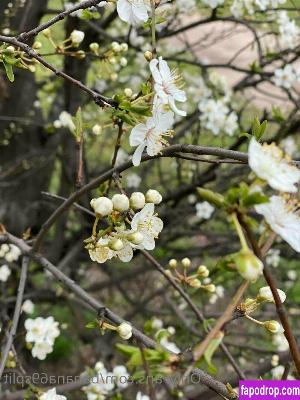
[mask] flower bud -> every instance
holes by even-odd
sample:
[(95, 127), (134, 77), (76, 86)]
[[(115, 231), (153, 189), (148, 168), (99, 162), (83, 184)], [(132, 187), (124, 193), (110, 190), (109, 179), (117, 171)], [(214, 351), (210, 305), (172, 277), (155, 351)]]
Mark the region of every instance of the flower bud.
[(72, 42), (72, 44), (78, 46), (84, 40), (85, 34), (84, 32), (77, 30), (73, 30), (70, 35), (70, 38)]
[(133, 192), (130, 198), (130, 207), (134, 210), (138, 210), (143, 208), (145, 204), (145, 197), (143, 193), (139, 192)]
[(100, 135), (102, 132), (102, 128), (99, 124), (95, 124), (92, 129), (92, 132), (96, 135)]
[(92, 52), (97, 53), (97, 50), (98, 52), (100, 46), (99, 45), (98, 43), (94, 42), (92, 43), (90, 43), (89, 47)]
[(187, 258), (183, 258), (181, 261), (182, 265), (186, 268), (189, 268), (191, 265), (191, 261), (190, 259), (186, 257)]
[(95, 213), (100, 215), (102, 217), (106, 216), (111, 214), (113, 210), (113, 202), (109, 199), (106, 197), (101, 197), (93, 199), (92, 199), (90, 203), (91, 207), (94, 209)]
[(124, 57), (123, 56), (120, 60), (120, 64), (122, 67), (126, 67), (128, 63), (127, 59)]
[[(271, 290), (270, 287), (267, 286), (267, 287), (260, 288), (259, 292), (257, 296), (257, 300), (260, 302), (264, 302), (264, 301), (268, 302), (275, 303), (275, 301)], [(286, 300), (286, 295), (282, 290), (278, 289), (277, 290), (277, 291), (282, 303)]]
[(153, 189), (149, 189), (146, 194), (145, 198), (147, 203), (153, 203), (157, 205), (157, 204), (161, 203), (162, 199), (162, 197), (160, 193), (156, 190)]
[(274, 334), (279, 333), (283, 333), (284, 331), (281, 325), (281, 324), (274, 320), (269, 320), (271, 321), (267, 321), (263, 324), (266, 329), (270, 332)]
[(209, 275), (209, 271), (207, 267), (203, 265), (202, 265), (198, 267), (197, 274), (198, 275), (204, 278), (207, 278)]
[(241, 251), (235, 255), (235, 262), (237, 266), (238, 271), (244, 279), (251, 281), (256, 281), (263, 271), (263, 264), (261, 260), (252, 253), (249, 249), (241, 250)]
[(128, 44), (127, 43), (123, 43), (119, 46), (121, 46), (121, 50), (124, 52), (127, 52), (128, 50)]
[(131, 98), (133, 94), (133, 92), (131, 88), (125, 88), (124, 93), (126, 97)]
[(117, 53), (121, 51), (121, 47), (119, 43), (115, 42), (112, 42), (111, 46), (113, 51)]
[(216, 290), (216, 288), (214, 284), (209, 284), (205, 286), (203, 286), (204, 289), (211, 293), (214, 293)]
[(51, 36), (51, 32), (50, 28), (47, 28), (42, 31), (43, 35), (47, 38), (50, 38)]
[(127, 340), (132, 336), (132, 326), (128, 323), (124, 322), (120, 324), (117, 329), (119, 335), (122, 339)]
[(35, 49), (39, 49), (42, 48), (42, 43), (38, 41), (34, 42), (32, 47)]
[(169, 260), (169, 266), (172, 268), (176, 268), (177, 266), (177, 260), (176, 259), (173, 259)]
[(144, 239), (144, 235), (142, 233), (138, 232), (135, 232), (126, 237), (130, 242), (136, 245), (138, 245), (142, 243)]
[(110, 57), (108, 60), (110, 64), (115, 65), (117, 61), (115, 57)]
[(13, 46), (9, 46), (5, 49), (7, 53), (12, 54), (15, 52), (15, 47)]
[(124, 245), (121, 239), (117, 239), (117, 238), (112, 240), (108, 243), (108, 247), (112, 250), (115, 251), (119, 251), (123, 249), (124, 247)]
[(153, 59), (153, 53), (150, 51), (146, 51), (144, 54), (145, 59), (149, 62)]
[(124, 194), (115, 194), (112, 198), (113, 206), (114, 210), (121, 212), (127, 211), (129, 208), (129, 201), (128, 197)]
[(192, 279), (188, 281), (189, 286), (193, 287), (194, 288), (200, 288), (202, 285), (200, 280), (198, 279)]

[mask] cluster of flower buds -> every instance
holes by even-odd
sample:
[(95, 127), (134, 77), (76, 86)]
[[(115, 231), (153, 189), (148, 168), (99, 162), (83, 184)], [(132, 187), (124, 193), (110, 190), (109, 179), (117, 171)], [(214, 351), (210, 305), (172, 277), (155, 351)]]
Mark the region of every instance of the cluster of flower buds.
[[(153, 250), (155, 247), (155, 241), (162, 230), (163, 226), (161, 219), (156, 216), (154, 208), (162, 201), (162, 196), (157, 190), (149, 189), (145, 195), (140, 192), (133, 192), (129, 199), (125, 194), (115, 194), (111, 199), (104, 196), (92, 199), (90, 203), (95, 212), (96, 219), (93, 228), (93, 232), (91, 237), (85, 240), (86, 246), (89, 252), (91, 259), (99, 263), (103, 263), (109, 259), (117, 257), (124, 262), (129, 262), (133, 256), (133, 250), (140, 249)], [(97, 228), (99, 221), (105, 218), (108, 226), (106, 228), (98, 230)]]
[[(179, 262), (175, 259), (171, 259), (168, 264), (169, 268), (167, 272), (174, 280), (181, 284), (185, 284), (193, 288), (199, 289), (200, 288), (205, 290), (211, 293), (214, 293), (216, 289), (215, 285), (211, 283), (206, 284), (204, 280), (207, 280), (209, 276), (209, 272), (208, 268), (204, 265), (199, 265), (195, 273), (188, 274), (188, 270), (191, 266), (191, 260), (186, 257)], [(179, 266), (181, 270), (178, 269)], [(203, 281), (200, 280), (203, 279)]]
[[(280, 323), (274, 320), (271, 320), (262, 322), (249, 316), (249, 315), (259, 308), (261, 304), (266, 303), (275, 303), (275, 301), (270, 287), (261, 287), (256, 297), (257, 298), (249, 298), (244, 301), (246, 302), (241, 303), (237, 310), (241, 311), (244, 314), (246, 318), (258, 325), (262, 326), (269, 332), (273, 334), (283, 333), (284, 331)], [(286, 300), (286, 294), (282, 290), (278, 289), (277, 290), (278, 295), (282, 303)]]

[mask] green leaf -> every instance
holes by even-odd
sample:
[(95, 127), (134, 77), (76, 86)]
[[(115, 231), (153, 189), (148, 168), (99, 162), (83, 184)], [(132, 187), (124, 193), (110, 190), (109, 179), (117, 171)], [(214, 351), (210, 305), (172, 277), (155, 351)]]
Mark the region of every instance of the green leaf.
[(93, 320), (95, 321), (92, 321), (86, 324), (85, 327), (88, 329), (92, 329), (99, 328), (99, 322), (97, 320)]
[(269, 202), (269, 198), (267, 196), (260, 192), (254, 192), (245, 197), (242, 201), (242, 205), (246, 207), (250, 207), (259, 204), (261, 204)]
[(119, 343), (118, 344), (117, 342), (116, 347), (122, 354), (126, 356), (130, 356), (136, 352), (138, 352), (140, 351), (139, 348), (135, 347), (136, 346), (127, 345)]
[(265, 132), (267, 127), (267, 122), (265, 119), (261, 124), (258, 118), (256, 117), (253, 122), (252, 129), (252, 134), (258, 141), (261, 139)]
[(14, 74), (12, 64), (6, 62), (6, 60), (3, 60), (4, 67), (6, 72), (6, 74), (10, 82), (14, 82)]
[(206, 362), (208, 365), (210, 373), (215, 374), (216, 374), (217, 370), (217, 369), (213, 363), (212, 362), (212, 358), (214, 354), (218, 348), (222, 341), (224, 336), (223, 332), (219, 332), (217, 336), (213, 339), (212, 339), (207, 348), (204, 354), (204, 358)]

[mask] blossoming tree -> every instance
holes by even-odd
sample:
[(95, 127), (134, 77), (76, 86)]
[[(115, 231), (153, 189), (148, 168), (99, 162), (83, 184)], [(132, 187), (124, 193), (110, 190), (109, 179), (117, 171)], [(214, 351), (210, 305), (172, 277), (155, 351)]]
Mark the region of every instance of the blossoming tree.
[(69, 1), (59, 0), (3, 0), (0, 5), (0, 178), (1, 192), (0, 215), (0, 330), (1, 348), (0, 371), (0, 398), (53, 400), (154, 399), (238, 398), (238, 381), (247, 378), (295, 379), (300, 376), (299, 319), (299, 265), (300, 241), (299, 186), (299, 57), (300, 35), (298, 2), (282, 0), (100, 0)]

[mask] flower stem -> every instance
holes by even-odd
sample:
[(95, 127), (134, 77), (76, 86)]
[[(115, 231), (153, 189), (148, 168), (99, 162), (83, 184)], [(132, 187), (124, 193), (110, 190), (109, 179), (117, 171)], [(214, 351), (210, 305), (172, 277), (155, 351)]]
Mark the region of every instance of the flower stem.
[(243, 250), (249, 250), (249, 248), (246, 240), (241, 226), (238, 220), (236, 213), (233, 213), (232, 215), (232, 219), (236, 230), (239, 237), (240, 242)]

